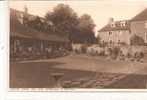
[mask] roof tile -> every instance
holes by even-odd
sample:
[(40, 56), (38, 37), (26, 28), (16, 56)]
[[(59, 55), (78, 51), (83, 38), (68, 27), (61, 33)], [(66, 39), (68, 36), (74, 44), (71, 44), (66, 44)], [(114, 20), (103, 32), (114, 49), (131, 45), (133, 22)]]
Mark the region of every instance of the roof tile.
[(131, 21), (140, 21), (147, 20), (147, 8), (145, 9), (141, 12), (131, 19)]

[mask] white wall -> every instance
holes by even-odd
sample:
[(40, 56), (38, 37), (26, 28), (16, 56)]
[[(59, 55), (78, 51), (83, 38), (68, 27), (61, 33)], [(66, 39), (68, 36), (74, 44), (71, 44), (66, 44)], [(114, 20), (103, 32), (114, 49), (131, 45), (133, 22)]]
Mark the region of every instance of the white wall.
[(111, 39), (113, 41), (111, 42), (117, 43), (120, 39), (120, 42), (123, 42), (127, 44), (130, 44), (129, 37), (130, 39), (130, 34), (129, 30), (119, 30), (121, 31), (117, 30), (119, 31), (111, 31), (112, 33), (113, 34), (109, 35), (109, 31), (105, 32), (101, 32), (100, 31), (99, 36), (101, 39), (101, 43), (102, 41), (106, 42), (110, 42)]

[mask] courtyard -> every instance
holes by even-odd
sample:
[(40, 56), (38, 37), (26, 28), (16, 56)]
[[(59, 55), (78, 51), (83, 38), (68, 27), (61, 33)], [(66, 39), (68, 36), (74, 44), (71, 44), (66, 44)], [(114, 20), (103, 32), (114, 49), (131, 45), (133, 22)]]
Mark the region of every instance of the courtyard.
[(99, 89), (99, 88), (126, 89), (130, 88), (135, 89), (141, 89), (146, 88), (147, 84), (147, 62), (137, 62), (125, 61), (109, 60), (104, 57), (97, 56), (97, 57), (92, 56), (88, 56), (84, 54), (77, 55), (73, 54), (63, 57), (55, 58), (51, 59), (39, 60), (10, 62), (10, 88), (53, 88), (56, 83), (54, 79), (51, 74), (54, 73), (62, 73), (63, 75), (61, 80), (62, 86), (62, 87), (69, 88), (95, 88)]

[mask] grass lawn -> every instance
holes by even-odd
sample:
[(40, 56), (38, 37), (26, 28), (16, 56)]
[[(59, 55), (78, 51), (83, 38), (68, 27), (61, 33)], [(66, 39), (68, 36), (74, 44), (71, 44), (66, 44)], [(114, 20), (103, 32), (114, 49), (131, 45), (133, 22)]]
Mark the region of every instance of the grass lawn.
[[(12, 62), (10, 64), (10, 87), (13, 88), (49, 88), (54, 87), (55, 83), (54, 79), (51, 75), (51, 73), (57, 72), (64, 73), (62, 80), (66, 81), (67, 80), (74, 81), (80, 79), (87, 79), (87, 81), (91, 81), (94, 80), (94, 82), (89, 83), (91, 88), (95, 88), (100, 87), (97, 85), (102, 84), (102, 88), (144, 88), (146, 87), (147, 73), (147, 64), (146, 62), (142, 63), (135, 62), (113, 61), (107, 60), (103, 57), (89, 57), (85, 55), (70, 55), (72, 56), (68, 56), (54, 59), (40, 60), (32, 61)], [(103, 73), (103, 78), (101, 74), (98, 73)], [(121, 76), (121, 79), (116, 77)], [(109, 76), (114, 76), (112, 77), (111, 77), (111, 81)], [(97, 75), (100, 77), (95, 77)]]

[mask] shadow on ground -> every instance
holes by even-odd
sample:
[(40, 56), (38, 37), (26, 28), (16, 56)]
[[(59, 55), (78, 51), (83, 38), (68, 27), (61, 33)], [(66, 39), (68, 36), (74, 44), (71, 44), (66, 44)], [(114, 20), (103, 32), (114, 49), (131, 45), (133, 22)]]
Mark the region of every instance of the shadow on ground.
[(52, 76), (51, 78), (51, 73), (58, 72), (64, 73), (63, 81), (64, 80), (74, 80), (78, 78), (87, 77), (91, 77), (95, 75), (95, 72), (83, 71), (76, 70), (72, 70), (64, 69), (54, 68), (55, 65), (59, 65), (58, 66), (63, 64), (65, 63), (51, 62), (37, 62), (33, 63), (29, 62), (31, 63), (11, 63), (10, 66), (10, 88), (50, 88), (54, 86), (55, 85), (55, 81), (54, 80)]

